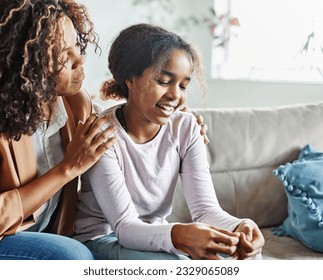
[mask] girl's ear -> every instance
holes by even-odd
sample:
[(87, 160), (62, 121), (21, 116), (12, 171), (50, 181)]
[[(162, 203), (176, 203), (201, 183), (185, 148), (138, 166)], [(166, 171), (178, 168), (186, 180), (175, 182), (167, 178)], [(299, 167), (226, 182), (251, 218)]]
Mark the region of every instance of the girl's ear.
[(133, 87), (134, 81), (133, 77), (132, 77), (127, 80), (125, 82), (129, 90), (130, 89)]

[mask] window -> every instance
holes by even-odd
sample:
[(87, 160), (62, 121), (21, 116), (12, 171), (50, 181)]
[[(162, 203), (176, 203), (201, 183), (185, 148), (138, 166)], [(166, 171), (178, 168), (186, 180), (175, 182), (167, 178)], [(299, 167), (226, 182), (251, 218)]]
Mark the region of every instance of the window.
[(323, 1), (315, 0), (242, 0), (214, 0), (214, 9), (217, 16), (212, 49), (211, 77), (222, 79), (238, 79), (276, 81), (285, 81), (315, 83), (323, 83), (323, 55), (322, 51), (323, 39)]

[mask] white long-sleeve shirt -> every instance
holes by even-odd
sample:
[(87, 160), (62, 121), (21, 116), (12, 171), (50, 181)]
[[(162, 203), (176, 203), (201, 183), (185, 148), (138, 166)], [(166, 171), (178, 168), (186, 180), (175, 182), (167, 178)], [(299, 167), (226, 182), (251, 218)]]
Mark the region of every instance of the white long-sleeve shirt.
[(115, 114), (117, 106), (102, 112), (110, 117), (107, 126), (114, 125), (118, 128), (116, 132), (117, 141), (113, 148), (109, 149), (94, 166), (83, 175), (78, 215), (75, 225), (76, 233), (75, 238), (82, 242), (115, 232), (120, 243), (125, 247), (136, 250), (159, 251), (178, 253), (171, 242), (171, 229), (174, 224), (169, 224), (165, 218), (171, 213), (173, 196), (177, 180), (180, 175), (184, 196), (188, 204), (193, 221), (202, 222), (232, 231), (242, 220), (230, 215), (221, 208), (217, 199), (209, 171), (205, 145), (199, 131), (199, 127), (194, 116), (188, 113), (178, 112), (174, 113), (166, 125), (163, 125), (157, 135), (150, 142), (143, 144), (136, 144), (121, 126)]

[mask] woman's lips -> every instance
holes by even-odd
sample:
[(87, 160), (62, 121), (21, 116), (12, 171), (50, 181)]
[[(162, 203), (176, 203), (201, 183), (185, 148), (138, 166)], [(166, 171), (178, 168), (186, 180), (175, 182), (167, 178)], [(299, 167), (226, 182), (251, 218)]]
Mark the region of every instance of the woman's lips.
[(83, 72), (81, 74), (76, 77), (78, 78), (73, 79), (72, 82), (74, 83), (78, 83), (83, 81), (85, 76)]

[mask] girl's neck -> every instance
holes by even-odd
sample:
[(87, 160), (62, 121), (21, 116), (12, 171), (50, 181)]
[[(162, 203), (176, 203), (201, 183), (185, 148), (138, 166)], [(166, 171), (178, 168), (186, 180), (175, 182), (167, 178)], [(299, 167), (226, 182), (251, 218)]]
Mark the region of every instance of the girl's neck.
[(124, 128), (133, 141), (138, 144), (143, 144), (148, 142), (152, 140), (158, 133), (161, 127), (161, 125), (146, 122), (138, 115), (130, 110), (126, 103), (121, 109), (123, 116)]

